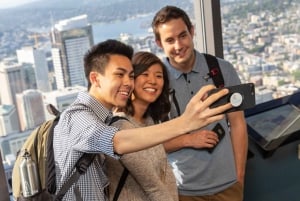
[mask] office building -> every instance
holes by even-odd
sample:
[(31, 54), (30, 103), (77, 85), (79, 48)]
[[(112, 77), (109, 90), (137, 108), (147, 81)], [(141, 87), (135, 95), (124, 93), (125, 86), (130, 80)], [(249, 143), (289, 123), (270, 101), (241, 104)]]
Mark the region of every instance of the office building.
[(2, 159), (3, 164), (7, 182), (8, 184), (8, 190), (11, 191), (11, 184), (12, 170), (16, 157), (17, 152), (21, 150), (22, 146), (30, 134), (33, 130), (28, 130), (24, 132), (19, 132), (3, 137), (0, 138), (0, 156)]
[(60, 21), (52, 27), (51, 33), (52, 51), (51, 49), (52, 55), (56, 82), (58, 90), (67, 87), (79, 85), (82, 86), (87, 86), (83, 65), (83, 56), (87, 51), (93, 44), (93, 39), (92, 26), (88, 23), (87, 19), (87, 15), (83, 15)]
[(42, 50), (40, 50), (30, 46), (26, 47), (23, 47), (23, 48), (16, 51), (17, 55), (18, 61), (21, 64), (32, 64), (32, 66), (34, 70), (35, 79), (36, 83), (36, 88), (40, 90), (41, 91), (46, 92), (50, 90), (50, 87), (48, 75), (48, 67), (45, 52)]
[[(46, 108), (47, 104), (51, 104), (55, 107), (61, 112), (65, 110), (69, 105), (73, 103), (76, 98), (77, 98), (78, 92), (87, 90), (86, 89), (86, 87), (78, 86), (74, 86), (76, 87), (69, 87), (62, 89), (60, 89), (53, 91), (45, 93), (43, 93), (43, 99), (45, 110), (46, 110)], [(53, 118), (53, 117), (47, 110), (45, 113), (45, 115), (47, 120)]]
[(24, 74), (23, 69), (21, 65), (16, 63), (16, 61), (12, 60), (5, 60), (1, 62), (0, 63), (0, 72), (1, 88), (0, 86), (1, 102), (2, 104), (11, 105), (16, 105), (16, 101), (15, 94), (17, 93), (21, 93), (25, 88), (24, 78)]
[(20, 65), (22, 65), (22, 66), (24, 78), (25, 89), (23, 90), (28, 89), (35, 89), (37, 88), (37, 84), (35, 76), (35, 71), (33, 65), (33, 64), (28, 63), (24, 63)]
[(19, 114), (21, 132), (29, 129), (34, 129), (45, 121), (45, 114), (43, 105), (43, 100), (41, 92), (31, 89), (32, 90), (27, 90), (23, 91), (23, 93), (16, 94), (17, 106), (18, 112)]
[(273, 93), (275, 93), (271, 90), (266, 88), (267, 87), (259, 86), (258, 88), (257, 86), (255, 92), (256, 104), (258, 104), (269, 101), (273, 100)]
[(0, 105), (0, 137), (6, 136), (10, 134), (15, 133), (20, 131), (19, 124), (18, 114), (16, 109), (14, 105)]

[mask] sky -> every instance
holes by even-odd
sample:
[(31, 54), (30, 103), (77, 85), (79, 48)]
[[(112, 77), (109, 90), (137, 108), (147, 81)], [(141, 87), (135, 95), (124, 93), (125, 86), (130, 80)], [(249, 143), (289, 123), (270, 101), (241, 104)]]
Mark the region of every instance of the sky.
[(0, 9), (7, 8), (15, 7), (23, 4), (29, 3), (34, 1), (38, 1), (36, 0), (0, 0)]

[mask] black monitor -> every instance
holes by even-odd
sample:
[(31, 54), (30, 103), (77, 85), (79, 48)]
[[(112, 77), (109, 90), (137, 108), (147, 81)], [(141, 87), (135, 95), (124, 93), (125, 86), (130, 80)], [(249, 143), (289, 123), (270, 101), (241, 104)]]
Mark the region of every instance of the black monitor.
[(278, 147), (291, 140), (298, 139), (300, 138), (300, 92), (292, 95), (260, 104), (250, 109), (245, 111), (249, 137), (264, 151), (269, 152), (276, 150)]
[(295, 106), (291, 104), (285, 104), (256, 114), (246, 118), (249, 128), (251, 135), (254, 139), (263, 149), (268, 150), (273, 150), (280, 146), (284, 142), (286, 138), (300, 129), (300, 109)]

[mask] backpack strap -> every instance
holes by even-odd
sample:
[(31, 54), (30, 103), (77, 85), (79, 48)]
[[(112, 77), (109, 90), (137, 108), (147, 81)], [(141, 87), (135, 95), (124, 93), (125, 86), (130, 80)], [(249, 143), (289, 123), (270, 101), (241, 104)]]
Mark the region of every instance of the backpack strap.
[[(85, 174), (88, 168), (94, 159), (96, 155), (97, 154), (92, 154), (84, 153), (75, 165), (76, 170), (75, 170), (67, 180), (59, 191), (56, 195), (54, 200), (57, 201), (61, 201), (65, 194), (73, 184), (77, 182), (81, 175)], [(109, 124), (110, 125), (114, 122), (120, 119), (127, 119), (124, 117), (118, 116), (114, 116)], [(125, 176), (124, 182), (125, 184), (125, 180), (127, 176)], [(123, 186), (124, 184), (120, 185)]]
[(217, 88), (221, 88), (224, 87), (224, 81), (220, 67), (216, 57), (212, 55), (203, 53), (203, 54), (205, 57), (207, 64), (209, 68), (209, 72), (205, 78), (207, 81), (210, 78), (212, 78), (214, 83)]
[[(124, 169), (120, 178), (119, 181), (118, 185), (113, 198), (113, 201), (117, 201), (121, 192), (122, 189), (124, 185), (126, 180), (129, 173), (128, 169), (123, 165)], [(110, 122), (109, 125), (110, 125), (119, 120), (123, 120), (122, 119), (129, 121), (128, 120), (126, 117), (122, 116), (113, 116), (113, 117)]]
[[(51, 170), (55, 170), (55, 162), (53, 148), (53, 144), (54, 128), (57, 124), (59, 120), (60, 116), (58, 112), (57, 115), (53, 121), (53, 125), (52, 126), (48, 132), (51, 133), (48, 135), (46, 151), (47, 151), (47, 164), (45, 168), (46, 170), (46, 179), (47, 177), (46, 184), (45, 184), (47, 188), (49, 193), (55, 194), (56, 190), (56, 172)], [(36, 144), (35, 147), (37, 148)], [(37, 151), (36, 153), (38, 153)]]
[(128, 120), (125, 116), (121, 116), (115, 115), (117, 116), (113, 116), (108, 125), (111, 125), (116, 122), (123, 119), (123, 120), (127, 120), (128, 122)]
[(129, 173), (128, 169), (125, 167), (124, 166), (124, 170), (120, 178), (116, 191), (113, 198), (113, 201), (117, 201), (121, 192), (122, 189), (125, 183), (127, 177)]
[(171, 103), (172, 101), (174, 103), (177, 113), (178, 116), (182, 115), (181, 114), (179, 106), (179, 104), (175, 95), (175, 89), (171, 89), (170, 92)]
[(65, 194), (74, 183), (77, 182), (81, 175), (85, 174), (88, 168), (94, 159), (96, 155), (97, 154), (92, 154), (84, 153), (81, 157), (77, 162), (75, 166), (76, 169), (72, 174), (67, 180), (59, 191), (56, 195), (54, 200), (57, 201), (61, 201)]
[[(209, 68), (209, 72), (205, 78), (206, 80), (210, 78), (212, 78), (216, 87), (219, 88), (225, 87), (224, 86), (224, 81), (222, 73), (218, 62), (216, 57), (212, 55), (204, 53), (202, 54), (205, 56), (206, 60), (207, 63)], [(247, 159), (249, 159), (253, 157), (254, 156), (253, 152), (248, 149)]]
[(46, 109), (47, 107), (47, 110), (51, 115), (58, 116), (60, 115), (60, 111), (51, 104), (47, 104)]
[[(206, 81), (211, 78), (212, 78), (214, 83), (217, 88), (221, 88), (224, 87), (224, 81), (222, 73), (218, 62), (216, 57), (212, 55), (204, 53), (203, 54), (205, 57), (209, 70), (209, 72), (204, 78)], [(170, 92), (170, 96), (171, 102), (173, 102), (175, 106), (176, 111), (179, 117), (180, 113), (181, 115), (178, 102), (175, 95), (175, 89), (171, 89)]]
[[(88, 168), (96, 156), (96, 154), (84, 153), (75, 164), (75, 170), (63, 185), (61, 189), (59, 191), (54, 197), (54, 201), (58, 201), (62, 200), (62, 199), (71, 186), (78, 181), (81, 175), (85, 174)], [(55, 126), (58, 122), (61, 114), (52, 104), (47, 104), (47, 109), (49, 113), (56, 116), (54, 124), (49, 132), (53, 132)], [(51, 137), (48, 141), (50, 140), (51, 144), (48, 145), (49, 148), (53, 148), (53, 135), (50, 135)], [(52, 193), (54, 193), (56, 189), (55, 187), (47, 190), (52, 190)], [(56, 168), (54, 166), (55, 163), (53, 161), (53, 166), (52, 168)], [(51, 176), (55, 178), (55, 174)], [(47, 183), (48, 187), (50, 186)], [(51, 169), (51, 167), (47, 167), (49, 168)], [(50, 153), (49, 150), (48, 153)], [(50, 176), (49, 174), (48, 177)]]

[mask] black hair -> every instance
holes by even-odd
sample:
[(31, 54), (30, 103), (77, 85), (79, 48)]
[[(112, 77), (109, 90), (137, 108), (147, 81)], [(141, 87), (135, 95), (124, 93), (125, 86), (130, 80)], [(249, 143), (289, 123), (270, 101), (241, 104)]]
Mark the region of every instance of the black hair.
[[(162, 92), (155, 102), (151, 103), (147, 109), (143, 117), (150, 115), (153, 119), (155, 123), (165, 120), (170, 110), (169, 89), (169, 80), (166, 68), (162, 61), (155, 55), (153, 53), (140, 51), (134, 54), (132, 61), (135, 77), (136, 78), (137, 77), (145, 71), (151, 66), (155, 64), (157, 64), (161, 65), (163, 72), (163, 77), (164, 83), (163, 87)], [(129, 99), (125, 110), (127, 114), (133, 116), (135, 111), (134, 110), (132, 103), (133, 102)]]
[(134, 52), (132, 47), (117, 40), (109, 39), (108, 40), (101, 42), (96, 45), (95, 45), (89, 50), (87, 52), (84, 56), (84, 65), (85, 75), (88, 82), (88, 90), (89, 90), (91, 86), (91, 81), (90, 83), (89, 76), (90, 72), (95, 71), (104, 74), (106, 66), (109, 61), (110, 57), (110, 55), (122, 55), (126, 57), (130, 60), (132, 59), (133, 53)]

